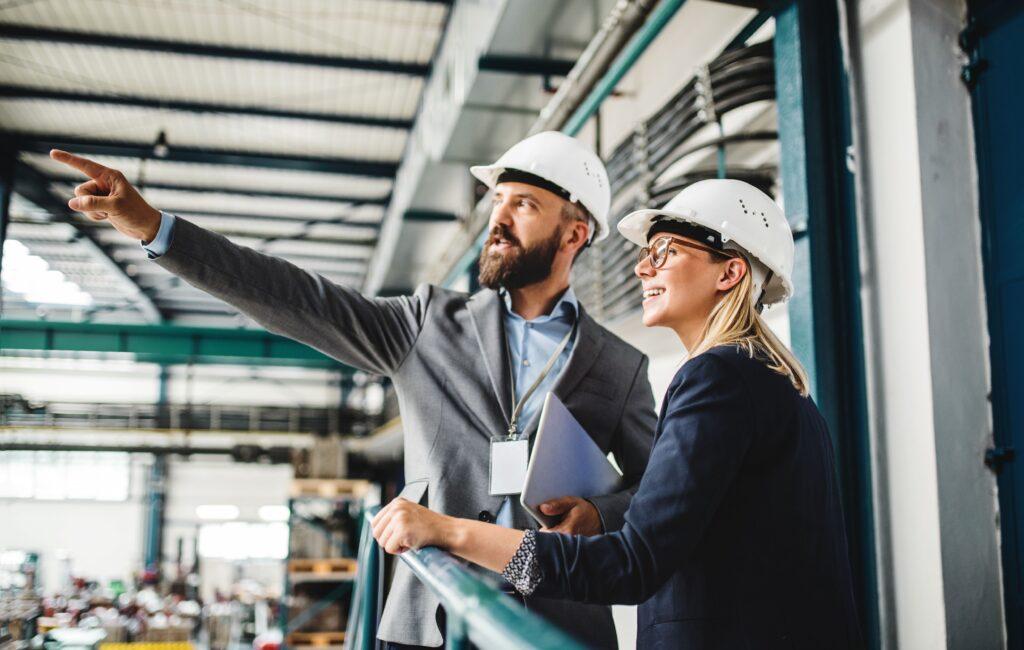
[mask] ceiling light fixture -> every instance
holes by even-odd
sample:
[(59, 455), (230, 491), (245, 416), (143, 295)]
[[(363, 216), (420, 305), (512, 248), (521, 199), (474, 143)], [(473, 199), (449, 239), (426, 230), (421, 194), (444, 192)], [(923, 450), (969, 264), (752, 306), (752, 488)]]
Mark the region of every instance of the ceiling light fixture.
[(12, 292), (21, 294), (27, 302), (47, 305), (86, 306), (93, 304), (93, 296), (82, 290), (77, 284), (66, 279), (62, 272), (50, 269), (48, 263), (40, 257), (31, 254), (26, 246), (17, 240), (7, 239), (3, 246), (3, 263), (0, 279), (5, 287)]
[(165, 158), (169, 155), (169, 147), (166, 132), (165, 130), (161, 130), (158, 135), (154, 143), (153, 150), (154, 157)]

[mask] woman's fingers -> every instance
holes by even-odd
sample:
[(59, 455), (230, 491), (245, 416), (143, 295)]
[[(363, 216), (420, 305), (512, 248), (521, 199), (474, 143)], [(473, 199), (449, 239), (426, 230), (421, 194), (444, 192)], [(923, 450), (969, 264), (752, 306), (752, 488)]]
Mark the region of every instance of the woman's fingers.
[(400, 532), (395, 526), (389, 525), (383, 533), (379, 542), (380, 546), (389, 554), (398, 554), (400, 546), (398, 543)]

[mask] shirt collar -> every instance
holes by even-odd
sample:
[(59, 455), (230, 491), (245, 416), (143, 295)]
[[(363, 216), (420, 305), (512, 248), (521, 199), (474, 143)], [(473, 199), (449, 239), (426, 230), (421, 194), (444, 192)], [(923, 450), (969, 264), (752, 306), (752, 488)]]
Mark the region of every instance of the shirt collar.
[[(549, 315), (543, 315), (532, 320), (535, 322), (556, 319), (566, 319), (573, 323), (578, 315), (579, 306), (578, 300), (572, 287), (570, 285), (555, 305)], [(510, 294), (504, 287), (498, 290), (502, 298), (505, 308), (506, 314), (516, 318), (523, 319), (517, 314), (512, 310), (512, 306)]]

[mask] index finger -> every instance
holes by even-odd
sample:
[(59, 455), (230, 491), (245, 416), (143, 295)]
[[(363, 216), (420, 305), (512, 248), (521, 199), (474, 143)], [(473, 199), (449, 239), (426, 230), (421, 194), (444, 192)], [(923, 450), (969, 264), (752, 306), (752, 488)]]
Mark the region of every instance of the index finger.
[(50, 157), (55, 160), (77, 169), (93, 179), (99, 179), (110, 169), (96, 162), (59, 149), (51, 149), (50, 153)]

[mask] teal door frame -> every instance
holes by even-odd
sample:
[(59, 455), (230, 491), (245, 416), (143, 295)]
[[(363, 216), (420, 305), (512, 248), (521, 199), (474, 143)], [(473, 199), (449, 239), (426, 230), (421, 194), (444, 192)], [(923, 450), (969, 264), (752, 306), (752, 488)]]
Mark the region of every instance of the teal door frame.
[(1020, 189), (1024, 170), (1019, 153), (1024, 145), (1024, 130), (1020, 118), (1024, 111), (1024, 88), (1021, 83), (1024, 58), (1024, 7), (1013, 0), (968, 0), (968, 24), (959, 41), (968, 58), (961, 75), (971, 92), (978, 174), (978, 189), (989, 335), (992, 417), (994, 446), (986, 452), (985, 462), (997, 475), (1000, 515), (999, 519), (1007, 643), (1008, 648), (1024, 647), (1024, 492), (1024, 471), (1017, 456), (1024, 452), (1024, 354), (1024, 345), (1018, 331), (1024, 312), (1024, 261), (1019, 252), (1024, 243), (1024, 190)]
[(852, 144), (849, 89), (843, 58), (840, 22), (836, 1), (792, 0), (776, 4), (774, 42), (782, 188), (785, 209), (797, 236), (794, 276), (796, 291), (789, 303), (792, 348), (809, 373), (812, 395), (830, 426), (842, 490), (856, 597), (864, 635), (870, 648), (880, 648), (877, 569), (861, 304), (855, 180), (846, 160)]

